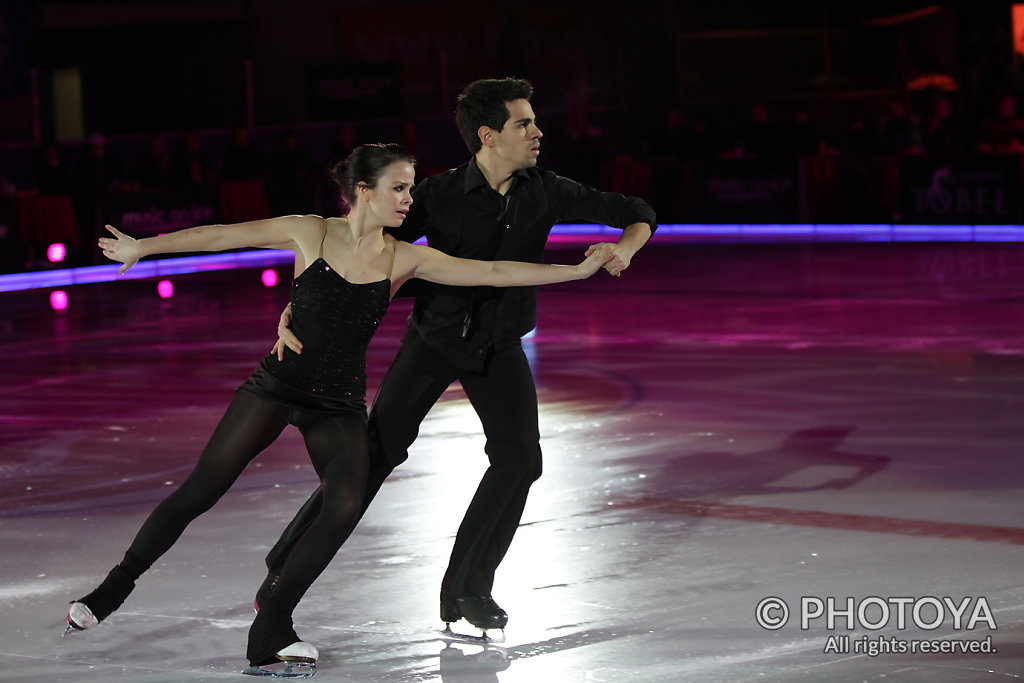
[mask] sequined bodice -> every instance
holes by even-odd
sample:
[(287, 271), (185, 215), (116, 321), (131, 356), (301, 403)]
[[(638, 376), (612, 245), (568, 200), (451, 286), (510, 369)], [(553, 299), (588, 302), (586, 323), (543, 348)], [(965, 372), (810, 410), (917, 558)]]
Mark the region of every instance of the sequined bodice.
[(287, 349), (283, 361), (277, 361), (275, 356), (268, 356), (262, 365), (274, 377), (296, 388), (329, 397), (362, 398), (365, 394), (367, 348), (390, 302), (390, 279), (355, 285), (347, 281), (322, 258), (318, 258), (293, 281), (291, 295), (292, 329), (303, 345), (301, 356)]

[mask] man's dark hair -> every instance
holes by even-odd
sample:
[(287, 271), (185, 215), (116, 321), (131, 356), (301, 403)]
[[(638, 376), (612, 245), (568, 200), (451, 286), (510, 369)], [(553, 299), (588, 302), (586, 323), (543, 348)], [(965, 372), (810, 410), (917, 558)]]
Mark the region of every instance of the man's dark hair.
[(476, 154), (482, 147), (478, 134), (479, 126), (487, 126), (500, 132), (510, 115), (506, 103), (518, 99), (531, 99), (533, 86), (525, 79), (505, 78), (503, 79), (482, 79), (470, 83), (457, 98), (456, 113), (456, 121), (460, 132), (471, 153)]

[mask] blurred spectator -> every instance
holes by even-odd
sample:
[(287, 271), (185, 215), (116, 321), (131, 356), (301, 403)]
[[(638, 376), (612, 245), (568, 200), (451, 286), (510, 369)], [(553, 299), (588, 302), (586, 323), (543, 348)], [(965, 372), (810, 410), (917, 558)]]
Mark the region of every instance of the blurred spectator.
[(857, 155), (864, 155), (872, 153), (877, 150), (877, 142), (876, 127), (862, 108), (855, 104), (850, 106), (847, 119), (840, 135), (839, 146), (842, 151)]
[(689, 115), (678, 107), (672, 107), (664, 112), (657, 126), (656, 134), (659, 144), (655, 146), (663, 151), (658, 156), (665, 156), (684, 161), (697, 161), (719, 157), (719, 146), (709, 126), (707, 119), (699, 115)]
[(1024, 121), (1016, 114), (1016, 97), (1011, 93), (1003, 93), (998, 97), (994, 115), (984, 120), (979, 131), (978, 142), (978, 151), (1001, 153), (1019, 153), (1024, 152)]
[(686, 215), (689, 205), (689, 193), (685, 191), (688, 187), (692, 168), (689, 162), (697, 158), (697, 151), (695, 147), (695, 126), (680, 107), (669, 107), (662, 115), (655, 128), (654, 134), (660, 143), (656, 148), (661, 151), (652, 158), (654, 172), (650, 198), (653, 205), (658, 207), (659, 215), (671, 220), (679, 220)]
[(331, 169), (338, 163), (345, 160), (356, 145), (355, 140), (354, 129), (351, 123), (345, 123), (338, 130), (335, 138), (328, 147), (328, 152), (324, 164), (327, 169)]
[(76, 191), (95, 196), (100, 196), (112, 191), (120, 189), (123, 180), (122, 165), (119, 159), (115, 155), (108, 153), (104, 136), (98, 132), (89, 137), (87, 150), (79, 159), (74, 172), (74, 184)]
[(38, 152), (34, 161), (32, 176), (32, 185), (39, 195), (45, 196), (64, 195), (70, 194), (72, 185), (71, 172), (60, 147), (54, 143), (50, 143), (41, 148)]
[(89, 137), (87, 150), (78, 160), (72, 177), (72, 198), (84, 241), (89, 243), (102, 225), (103, 204), (108, 194), (121, 190), (123, 180), (122, 165), (119, 159), (107, 150), (104, 135), (95, 133)]
[(320, 215), (335, 215), (340, 209), (340, 196), (331, 171), (337, 164), (345, 160), (355, 146), (355, 137), (354, 128), (351, 123), (346, 122), (339, 127), (334, 138), (328, 146), (327, 152), (318, 169), (318, 181), (316, 185), (315, 212)]
[(417, 164), (420, 169), (426, 169), (430, 168), (430, 164), (429, 155), (426, 150), (425, 146), (419, 133), (419, 128), (416, 120), (411, 118), (403, 120), (399, 136), (398, 143), (401, 145), (415, 157), (418, 163)]
[(1024, 92), (1024, 75), (1017, 67), (1017, 59), (1008, 45), (1003, 44), (1004, 39), (1001, 35), (994, 43), (976, 46), (977, 52), (973, 62), (966, 69), (967, 74), (966, 81), (971, 99), (978, 103), (987, 103), (994, 99), (998, 99), (1001, 93), (1012, 93), (1018, 95)]
[(209, 155), (203, 150), (200, 136), (194, 131), (187, 131), (184, 136), (183, 146), (174, 163), (174, 184), (184, 188), (205, 186), (213, 183), (213, 164)]
[(235, 128), (233, 141), (226, 149), (223, 156), (222, 176), (224, 180), (260, 180), (264, 178), (265, 164), (263, 152), (256, 144), (252, 142), (250, 132), (246, 127)]
[(274, 215), (307, 214), (313, 212), (314, 166), (310, 155), (300, 144), (294, 131), (288, 130), (282, 134), (278, 148), (274, 152), (271, 164), (271, 206)]
[(818, 154), (824, 145), (817, 126), (811, 119), (809, 111), (806, 106), (798, 105), (793, 109), (790, 119), (783, 132), (782, 141), (782, 147), (787, 155), (806, 156)]
[(921, 142), (920, 127), (918, 117), (909, 111), (900, 99), (891, 99), (888, 108), (879, 121), (879, 147), (881, 152), (890, 154), (919, 153), (921, 149)]
[(172, 187), (175, 177), (175, 168), (174, 161), (168, 151), (165, 138), (162, 134), (158, 133), (151, 136), (147, 148), (136, 161), (135, 180), (144, 189), (160, 189)]
[(693, 160), (703, 160), (719, 157), (721, 152), (719, 141), (716, 133), (711, 127), (707, 119), (701, 116), (692, 117), (688, 138), (689, 158)]
[[(563, 129), (554, 135), (557, 140), (559, 165), (565, 174), (588, 186), (597, 187), (602, 185), (602, 164), (605, 159), (605, 131), (593, 121), (592, 90), (590, 83), (588, 56), (584, 47), (578, 44), (570, 49), (572, 76), (565, 90), (566, 117)], [(627, 150), (623, 149), (621, 154), (626, 155)], [(545, 144), (543, 140), (541, 144), (542, 151)]]
[(925, 151), (929, 154), (934, 155), (947, 156), (958, 152), (961, 148), (962, 137), (959, 120), (953, 102), (947, 94), (941, 93), (936, 95), (932, 102), (931, 111), (922, 124), (922, 143)]
[(781, 151), (779, 130), (773, 121), (768, 106), (761, 102), (757, 102), (751, 105), (749, 119), (739, 127), (738, 136), (734, 150), (734, 155), (738, 158), (755, 158), (775, 155)]
[(667, 155), (677, 158), (681, 157), (685, 151), (686, 145), (685, 140), (689, 122), (684, 112), (679, 107), (673, 106), (665, 110), (659, 123), (659, 136), (662, 143), (661, 147)]

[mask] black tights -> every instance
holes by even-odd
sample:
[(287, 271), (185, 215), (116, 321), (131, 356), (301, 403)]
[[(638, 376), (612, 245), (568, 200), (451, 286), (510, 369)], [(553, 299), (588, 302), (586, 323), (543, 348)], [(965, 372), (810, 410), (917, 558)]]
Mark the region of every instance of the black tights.
[[(368, 449), (365, 415), (349, 413), (324, 416), (301, 415), (297, 423), (325, 494), (318, 516), (287, 555), (277, 587), (250, 630), (248, 654), (251, 664), (265, 663), (277, 651), (298, 640), (292, 628), (291, 615), (299, 599), (330, 562), (353, 527), (362, 508), (362, 499), (367, 477)], [(214, 505), (231, 486), (247, 465), (279, 436), (288, 423), (289, 410), (244, 391), (238, 391), (189, 477), (150, 514), (122, 560), (96, 591), (81, 599), (100, 621), (117, 609), (134, 587), (134, 582), (175, 543), (189, 523)]]

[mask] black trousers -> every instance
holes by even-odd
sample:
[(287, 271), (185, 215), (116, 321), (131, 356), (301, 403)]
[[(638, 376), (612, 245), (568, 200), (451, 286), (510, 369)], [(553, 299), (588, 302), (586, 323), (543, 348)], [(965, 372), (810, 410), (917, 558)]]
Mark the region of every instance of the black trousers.
[[(454, 366), (416, 335), (408, 335), (381, 385), (369, 416), (370, 469), (363, 501), (363, 513), (390, 472), (408, 457), (408, 449), (415, 439), (423, 419), (449, 385), (458, 379), (482, 424), (486, 438), (485, 451), (490, 461), (457, 533), (450, 561), (441, 585), (442, 593), (453, 597), (491, 595), (495, 571), (505, 555), (520, 521), (530, 487), (542, 473), (536, 390), (526, 357), (520, 345), (494, 352), (483, 372), (469, 372)], [(322, 489), (317, 489), (304, 505), (267, 556), (268, 570), (278, 574), (290, 549), (321, 509)]]

